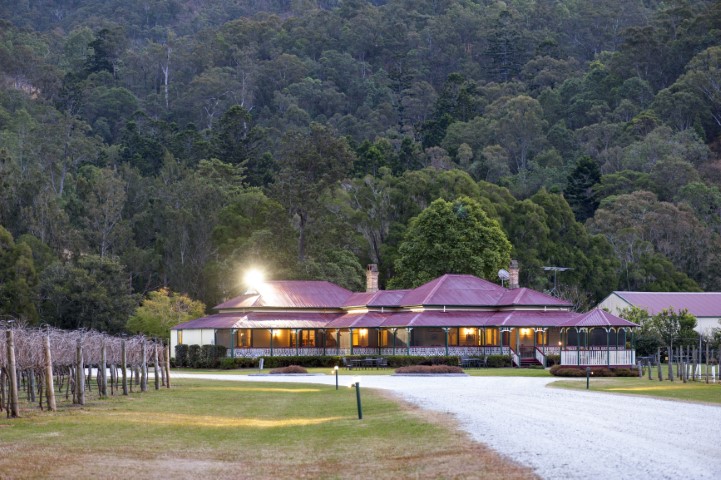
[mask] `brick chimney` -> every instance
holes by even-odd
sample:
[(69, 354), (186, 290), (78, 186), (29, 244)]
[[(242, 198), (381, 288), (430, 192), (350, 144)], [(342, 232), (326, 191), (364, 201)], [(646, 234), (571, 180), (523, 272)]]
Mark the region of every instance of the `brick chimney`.
[(367, 266), (366, 277), (366, 292), (373, 293), (377, 292), (379, 290), (378, 283), (378, 276), (379, 278), (378, 268), (377, 264), (370, 264)]
[(513, 259), (510, 264), (509, 271), (509, 284), (508, 289), (515, 289), (519, 288), (519, 266), (517, 260)]

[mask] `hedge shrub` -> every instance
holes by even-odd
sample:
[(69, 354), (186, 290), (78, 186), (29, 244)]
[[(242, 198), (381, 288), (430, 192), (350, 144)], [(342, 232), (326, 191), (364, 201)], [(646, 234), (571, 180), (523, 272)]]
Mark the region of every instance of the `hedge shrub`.
[(546, 359), (547, 367), (551, 367), (555, 365), (560, 365), (560, 355), (558, 354), (550, 354), (546, 356)]
[[(638, 372), (633, 369), (624, 368), (591, 367), (592, 377), (638, 377)], [(556, 365), (550, 368), (550, 373), (555, 376), (564, 377), (586, 377), (586, 367)]]
[(455, 374), (464, 373), (463, 369), (458, 366), (439, 364), (435, 365), (415, 365), (400, 367), (395, 370), (396, 373), (402, 373), (439, 374)]
[(188, 349), (189, 351), (188, 345), (181, 345), (175, 345), (175, 365), (178, 367), (184, 367), (188, 366)]
[(295, 365), (290, 365), (290, 366), (272, 369), (269, 374), (301, 374), (308, 373), (305, 367)]
[(508, 355), (489, 355), (487, 358), (487, 366), (491, 368), (495, 368), (512, 367), (512, 358)]

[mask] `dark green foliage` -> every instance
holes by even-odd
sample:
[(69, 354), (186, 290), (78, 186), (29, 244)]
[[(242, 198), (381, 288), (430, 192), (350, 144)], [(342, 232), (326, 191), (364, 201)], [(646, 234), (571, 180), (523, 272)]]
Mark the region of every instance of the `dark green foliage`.
[(552, 367), (560, 364), (560, 355), (554, 354), (550, 354), (546, 356), (546, 359), (547, 367)]
[(508, 355), (488, 355), (486, 364), (488, 368), (497, 368), (512, 367), (512, 358)]
[(574, 212), (577, 221), (582, 222), (593, 216), (599, 203), (593, 188), (601, 180), (601, 175), (599, 167), (597, 163), (589, 157), (582, 157), (577, 163), (575, 168), (568, 177), (568, 182), (564, 192), (564, 196)]
[(132, 293), (127, 280), (127, 274), (122, 264), (114, 260), (93, 255), (85, 255), (65, 263), (56, 262), (46, 269), (39, 286), (42, 300), (40, 304), (41, 319), (47, 323), (60, 328), (75, 329), (84, 328), (113, 333), (123, 332), (128, 319), (137, 306), (137, 296)]
[[(360, 266), (370, 262), (380, 265), (382, 286), (391, 280), (409, 222), (439, 197), (451, 203), (464, 194), (480, 204), (489, 217), (499, 221), (521, 265), (521, 284), (546, 291), (554, 286), (543, 265), (568, 266), (557, 288), (581, 310), (618, 288), (645, 290), (718, 290), (721, 286), (721, 220), (719, 194), (721, 175), (715, 153), (721, 127), (721, 98), (717, 83), (721, 66), (721, 8), (717, 2), (651, 2), (611, 0), (588, 2), (319, 2), (239, 2), (179, 0), (137, 3), (120, 0), (1, 2), (0, 9), (0, 139), (0, 223), (16, 240), (28, 234), (33, 257), (35, 273), (23, 261), (11, 282), (4, 277), (4, 304), (26, 303), (13, 314), (61, 325), (87, 324), (114, 329), (127, 294), (142, 294), (165, 286), (212, 304), (237, 292), (237, 271), (255, 262), (267, 265), (271, 278), (323, 278), (361, 289)], [(81, 256), (97, 252), (120, 265), (133, 290), (112, 296), (98, 287), (89, 290), (100, 316), (92, 321), (75, 300), (87, 275), (71, 278)], [(271, 205), (247, 186), (257, 187), (279, 203)], [(651, 202), (641, 190), (658, 195)]]
[(199, 366), (196, 368), (218, 368), (220, 365), (221, 359), (225, 358), (227, 347), (220, 345), (203, 345), (199, 354)]
[[(596, 367), (591, 367), (591, 379), (598, 377), (638, 377), (638, 372), (628, 368), (618, 368)], [(586, 367), (556, 365), (550, 368), (550, 373), (555, 376), (564, 377), (586, 377)]]
[(411, 221), (410, 225), (399, 248), (399, 256), (395, 264), (396, 276), (391, 283), (394, 288), (410, 288), (418, 286), (446, 273), (472, 274), (484, 278), (493, 279), (500, 268), (504, 268), (509, 264), (511, 246), (498, 223), (488, 217), (481, 207), (479, 203), (467, 197), (461, 197), (453, 202), (447, 202), (441, 199), (435, 201), (417, 217)]
[(465, 373), (461, 367), (448, 365), (411, 365), (409, 366), (399, 367), (394, 372), (398, 374), (427, 374), (431, 375), (438, 374), (460, 374)]
[(202, 368), (203, 364), (203, 359), (201, 353), (201, 346), (193, 344), (188, 347), (187, 363), (190, 368)]
[(189, 351), (189, 345), (180, 344), (175, 346), (175, 363), (177, 367), (185, 367), (189, 366), (189, 357), (188, 359)]

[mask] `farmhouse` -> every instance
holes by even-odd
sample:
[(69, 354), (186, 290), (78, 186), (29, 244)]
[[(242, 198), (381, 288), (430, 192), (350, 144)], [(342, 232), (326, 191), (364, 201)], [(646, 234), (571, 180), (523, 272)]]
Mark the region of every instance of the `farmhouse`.
[(721, 292), (644, 292), (614, 291), (597, 306), (600, 308), (605, 309), (618, 315), (624, 310), (633, 306), (645, 309), (652, 317), (665, 309), (673, 308), (675, 311), (686, 310), (697, 319), (696, 332), (708, 335), (715, 329), (721, 328)]
[(637, 325), (599, 309), (584, 313), (573, 312), (568, 302), (540, 292), (518, 286), (518, 269), (512, 267), (508, 289), (471, 275), (447, 274), (411, 290), (378, 290), (378, 273), (375, 265), (368, 265), (366, 292), (355, 293), (326, 281), (269, 281), (215, 307), (218, 313), (177, 325), (171, 331), (171, 352), (177, 344), (215, 344), (227, 346), (229, 356), (240, 357), (311, 355), (365, 355), (482, 356), (497, 354), (511, 355), (514, 365), (546, 364), (547, 354), (560, 355), (562, 364), (619, 366), (635, 364), (633, 328)]

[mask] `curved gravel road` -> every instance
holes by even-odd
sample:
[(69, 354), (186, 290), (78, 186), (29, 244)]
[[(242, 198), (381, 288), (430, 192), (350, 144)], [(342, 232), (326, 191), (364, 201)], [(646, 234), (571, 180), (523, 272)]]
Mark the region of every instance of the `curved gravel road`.
[[(389, 390), (422, 408), (453, 414), (472, 438), (521, 463), (532, 467), (540, 476), (549, 479), (721, 479), (721, 407), (614, 394), (546, 388), (555, 379), (514, 377), (424, 377), (366, 376), (360, 377), (361, 386)], [(279, 376), (187, 374), (175, 373), (176, 378), (189, 377), (225, 380), (335, 384), (334, 376), (311, 376), (295, 377)], [(341, 377), (341, 382), (349, 383), (349, 377)]]

